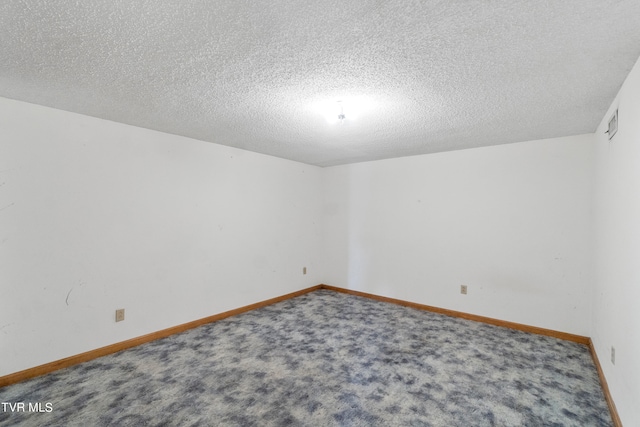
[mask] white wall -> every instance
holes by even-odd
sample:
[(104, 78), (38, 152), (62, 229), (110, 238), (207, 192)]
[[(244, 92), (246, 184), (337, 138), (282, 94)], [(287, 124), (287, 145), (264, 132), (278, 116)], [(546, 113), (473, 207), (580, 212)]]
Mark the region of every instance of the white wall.
[[(591, 225), (593, 150), (593, 134), (552, 139), (333, 167), (325, 170), (326, 258), (325, 280), (328, 284), (470, 313), (588, 336), (590, 332), (592, 281)], [(461, 284), (468, 285), (468, 296), (460, 295)]]
[[(0, 376), (13, 372), (311, 286), (320, 282), (319, 271), (321, 220), (321, 169), (285, 160), (29, 104), (0, 98)], [(114, 310), (126, 308), (126, 321), (115, 324)], [(302, 276), (302, 266), (308, 266), (309, 274)]]
[[(640, 316), (640, 60), (628, 76), (617, 97), (596, 132), (596, 204), (595, 225), (596, 285), (592, 337), (613, 397), (624, 426), (640, 426)], [(611, 142), (605, 133), (610, 116), (617, 107), (619, 111), (619, 128)], [(610, 360), (611, 345), (616, 348), (616, 360), (614, 366)]]
[[(611, 111), (606, 116), (595, 134), (387, 160), (322, 169), (249, 152), (0, 98), (0, 376), (320, 283), (326, 283), (446, 308), (584, 335), (592, 336), (624, 425), (640, 425), (640, 318), (640, 263), (635, 259), (640, 250), (640, 67), (637, 63), (611, 108), (620, 107), (620, 130), (611, 143), (603, 133)], [(128, 320), (115, 324), (113, 310), (124, 307)], [(616, 346), (616, 365), (609, 363), (610, 346)], [(461, 283), (469, 286), (468, 296), (458, 294)], [(309, 275), (301, 275), (302, 266), (309, 267)]]

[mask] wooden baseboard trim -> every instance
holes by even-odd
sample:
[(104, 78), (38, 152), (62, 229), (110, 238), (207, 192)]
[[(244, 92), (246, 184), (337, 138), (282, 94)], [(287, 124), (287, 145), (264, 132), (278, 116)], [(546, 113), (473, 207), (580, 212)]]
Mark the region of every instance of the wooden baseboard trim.
[(324, 284), (321, 284), (319, 288), (347, 294), (359, 296), (376, 300), (400, 305), (418, 309), (446, 315), (508, 328), (541, 335), (553, 337), (586, 345), (590, 343), (590, 338), (583, 336), (517, 323), (462, 312), (421, 304), (403, 300), (342, 288)]
[(615, 427), (623, 427), (622, 423), (609, 390), (608, 385), (598, 358), (591, 338), (522, 324), (451, 310), (441, 308), (377, 295), (323, 284), (318, 288), (347, 294), (359, 296), (376, 300), (447, 315), (509, 328), (518, 330), (557, 338), (574, 342), (588, 346), (591, 355), (597, 370), (603, 392)]
[(588, 346), (593, 360), (597, 370), (603, 392), (615, 427), (622, 427), (622, 423), (618, 413), (614, 402), (609, 390), (608, 385), (598, 358), (593, 341), (589, 338)]
[(52, 362), (0, 377), (0, 388), (39, 376), (130, 348), (220, 320), (322, 289), (363, 297), (460, 318), (557, 338), (583, 344), (588, 346), (597, 369), (603, 391), (615, 426), (622, 427), (622, 425), (591, 339), (587, 337), (481, 316), (412, 302), (323, 284), (315, 286), (224, 312), (145, 335), (127, 340)]
[(134, 338), (89, 351), (45, 364), (0, 377), (0, 387), (6, 386), (49, 373), (100, 357), (114, 353), (152, 341), (159, 339), (236, 315), (267, 306), (311, 292), (321, 289), (321, 285), (317, 285), (305, 289), (280, 296), (207, 317)]

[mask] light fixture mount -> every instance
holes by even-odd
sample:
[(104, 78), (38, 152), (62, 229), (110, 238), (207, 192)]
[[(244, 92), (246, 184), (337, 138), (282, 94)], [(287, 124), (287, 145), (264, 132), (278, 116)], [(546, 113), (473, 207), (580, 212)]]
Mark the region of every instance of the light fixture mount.
[(338, 120), (339, 120), (342, 124), (346, 117), (344, 113), (344, 108), (342, 102), (343, 101), (338, 101), (338, 104), (340, 108), (338, 116)]

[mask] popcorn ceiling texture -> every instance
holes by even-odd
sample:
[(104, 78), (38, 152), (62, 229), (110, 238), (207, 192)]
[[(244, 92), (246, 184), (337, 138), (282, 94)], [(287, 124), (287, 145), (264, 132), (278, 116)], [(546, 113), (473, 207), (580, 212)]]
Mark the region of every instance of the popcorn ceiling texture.
[[(352, 0), (307, 2), (283, 0), (256, 3), (243, 0), (197, 1), (163, 0), (155, 1), (5, 0), (0, 3), (0, 96), (2, 96), (322, 166), (593, 132), (640, 54), (640, 2), (636, 0), (566, 0), (422, 1), (398, 2)], [(328, 123), (321, 110), (323, 104), (334, 105), (339, 99), (345, 102), (347, 119), (342, 123)]]

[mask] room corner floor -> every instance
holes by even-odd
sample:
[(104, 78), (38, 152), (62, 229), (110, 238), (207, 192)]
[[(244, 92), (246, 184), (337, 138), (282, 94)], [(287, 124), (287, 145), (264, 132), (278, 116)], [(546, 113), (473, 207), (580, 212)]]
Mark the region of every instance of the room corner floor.
[(51, 413), (0, 411), (0, 426), (53, 426), (300, 426), (609, 426), (613, 425), (588, 347), (569, 342), (325, 290), (320, 290), (43, 376), (0, 389), (0, 402), (51, 403)]

